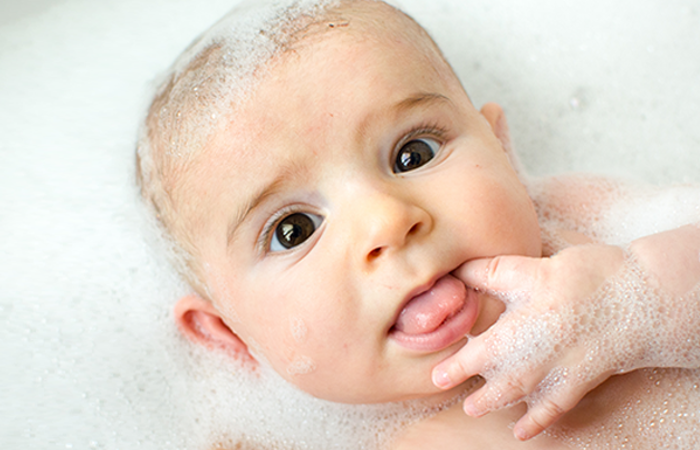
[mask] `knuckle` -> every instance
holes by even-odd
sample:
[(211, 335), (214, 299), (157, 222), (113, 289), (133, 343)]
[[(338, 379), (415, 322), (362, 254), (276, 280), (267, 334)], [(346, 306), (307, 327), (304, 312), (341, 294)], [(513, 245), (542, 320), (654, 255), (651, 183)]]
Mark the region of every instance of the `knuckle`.
[(541, 261), (538, 265), (535, 274), (536, 278), (541, 285), (547, 286), (557, 279), (556, 275), (561, 269), (561, 264), (559, 259), (549, 258)]
[(488, 388), (482, 398), (482, 405), (491, 409), (496, 409), (510, 405), (520, 401), (528, 395), (528, 388), (516, 377), (510, 377), (487, 384)]
[(464, 348), (455, 355), (449, 364), (447, 370), (451, 379), (454, 381), (462, 381), (470, 376), (475, 375), (479, 368), (478, 359), (476, 359), (473, 350), (471, 349)]
[(502, 261), (501, 256), (497, 256), (490, 260), (487, 266), (486, 279), (486, 286), (487, 288), (495, 283), (498, 278), (499, 271), (499, 267)]
[(557, 403), (546, 398), (543, 398), (537, 405), (535, 410), (531, 416), (532, 421), (534, 422), (543, 429), (547, 427), (553, 423), (566, 412), (566, 409)]
[(467, 374), (469, 370), (469, 366), (468, 359), (464, 357), (460, 357), (458, 358), (457, 358), (455, 366), (456, 366), (460, 372), (460, 376), (461, 375)]
[(509, 397), (513, 399), (519, 399), (525, 396), (529, 393), (529, 390), (523, 382), (520, 377), (508, 377), (504, 382), (504, 390), (510, 393)]

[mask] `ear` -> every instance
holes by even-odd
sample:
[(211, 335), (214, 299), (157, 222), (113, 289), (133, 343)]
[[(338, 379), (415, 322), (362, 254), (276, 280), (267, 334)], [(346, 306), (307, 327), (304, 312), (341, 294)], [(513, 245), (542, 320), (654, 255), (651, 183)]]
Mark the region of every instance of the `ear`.
[(225, 324), (220, 315), (212, 303), (192, 293), (182, 298), (175, 305), (174, 312), (176, 323), (183, 334), (191, 341), (209, 347), (221, 348), (240, 358), (251, 361), (255, 361), (244, 342)]
[(506, 153), (512, 165), (518, 173), (523, 174), (521, 167), (514, 152), (510, 136), (508, 124), (502, 107), (496, 103), (491, 102), (484, 104), (480, 112), (488, 122), (494, 134), (501, 143), (502, 147)]

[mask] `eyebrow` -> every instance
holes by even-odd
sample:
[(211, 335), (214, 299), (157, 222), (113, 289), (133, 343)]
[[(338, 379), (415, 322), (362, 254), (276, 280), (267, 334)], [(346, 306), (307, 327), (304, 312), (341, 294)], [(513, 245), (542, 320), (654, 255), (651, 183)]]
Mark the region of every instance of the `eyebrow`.
[(237, 212), (234, 219), (230, 222), (227, 233), (227, 245), (230, 246), (235, 239), (237, 231), (246, 220), (249, 215), (253, 211), (268, 198), (275, 195), (283, 190), (291, 178), (300, 177), (302, 173), (306, 173), (306, 171), (293, 161), (282, 167), (277, 176), (270, 182), (261, 187)]
[[(290, 164), (284, 167), (273, 181), (265, 185), (253, 195), (247, 203), (237, 211), (234, 220), (232, 220), (228, 228), (227, 237), (227, 245), (230, 246), (235, 239), (237, 231), (255, 209), (268, 198), (282, 191), (290, 177), (298, 177), (303, 170), (292, 161)], [(395, 104), (391, 109), (397, 114), (401, 114), (413, 109), (427, 107), (435, 103), (453, 103), (450, 99), (442, 94), (434, 93), (417, 93), (406, 98)]]
[(441, 94), (435, 93), (419, 93), (406, 98), (395, 105), (393, 109), (399, 113), (419, 107), (424, 107), (429, 106), (434, 103), (442, 103), (446, 102), (451, 104), (452, 102), (449, 98)]
[[(417, 92), (390, 106), (388, 110), (390, 114), (394, 114), (397, 118), (413, 110), (429, 108), (435, 104), (448, 104), (453, 107), (455, 105), (450, 98), (444, 95), (438, 93), (422, 92)], [(374, 119), (368, 118), (359, 125), (358, 130), (358, 135), (365, 137), (370, 135), (369, 131), (375, 124)]]

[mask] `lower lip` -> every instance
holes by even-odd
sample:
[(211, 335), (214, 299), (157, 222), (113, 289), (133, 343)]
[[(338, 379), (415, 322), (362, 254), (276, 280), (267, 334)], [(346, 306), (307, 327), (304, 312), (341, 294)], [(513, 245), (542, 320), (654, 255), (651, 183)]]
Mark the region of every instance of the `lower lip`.
[(415, 351), (426, 352), (435, 352), (440, 351), (450, 346), (463, 338), (471, 329), (476, 321), (478, 314), (478, 297), (476, 291), (467, 288), (463, 307), (456, 313), (447, 319), (435, 330), (431, 332), (417, 335), (413, 334), (407, 334), (399, 331), (393, 330), (389, 333), (390, 338), (402, 347)]

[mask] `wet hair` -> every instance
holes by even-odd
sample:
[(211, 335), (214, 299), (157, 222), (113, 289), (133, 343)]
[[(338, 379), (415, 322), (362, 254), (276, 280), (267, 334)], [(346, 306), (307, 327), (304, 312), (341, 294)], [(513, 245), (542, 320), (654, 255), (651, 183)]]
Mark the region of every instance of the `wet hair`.
[[(200, 283), (196, 258), (196, 248), (187, 217), (194, 217), (191, 204), (180, 199), (187, 190), (185, 173), (192, 169), (194, 159), (207, 144), (226, 115), (252, 91), (270, 67), (270, 62), (292, 52), (302, 43), (336, 30), (350, 28), (356, 20), (374, 30), (390, 29), (403, 35), (419, 45), (424, 52), (436, 55), (448, 70), (452, 71), (437, 46), (424, 29), (406, 14), (379, 0), (291, 0), (262, 3), (258, 0), (237, 7), (194, 41), (172, 65), (160, 82), (139, 133), (137, 148), (137, 178), (143, 196), (172, 245), (177, 268), (200, 294), (206, 297), (205, 287)], [(380, 11), (389, 12), (394, 21), (378, 16)], [(379, 33), (373, 38), (383, 39)], [(361, 5), (366, 8), (353, 8)]]

